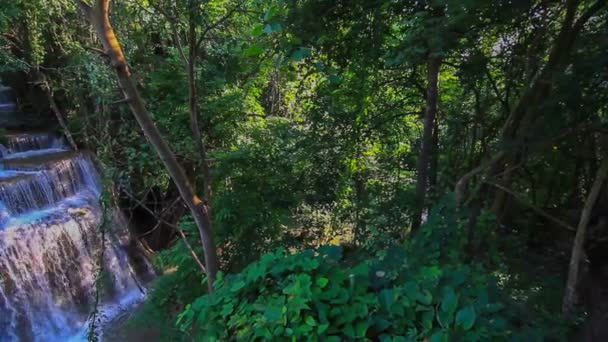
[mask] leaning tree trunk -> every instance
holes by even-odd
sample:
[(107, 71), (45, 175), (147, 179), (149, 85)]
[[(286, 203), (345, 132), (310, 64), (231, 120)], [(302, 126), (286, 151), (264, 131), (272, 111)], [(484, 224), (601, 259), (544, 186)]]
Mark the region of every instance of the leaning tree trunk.
[[(559, 33), (551, 50), (546, 64), (529, 88), (525, 91), (507, 120), (501, 133), (502, 142), (512, 141), (522, 143), (522, 138), (517, 136), (525, 135), (526, 125), (540, 115), (541, 111), (538, 111), (538, 104), (543, 102), (551, 93), (553, 84), (552, 79), (557, 74), (563, 72), (567, 65), (567, 61), (574, 46), (577, 37), (590, 17), (606, 5), (606, 0), (598, 0), (576, 19), (577, 9), (581, 1), (577, 0), (567, 0), (565, 18)], [(489, 176), (493, 176), (497, 174), (503, 174), (499, 182), (505, 187), (509, 189), (513, 178), (514, 169), (509, 167), (522, 162), (521, 149), (509, 154), (506, 157)], [(492, 209), (498, 216), (502, 216), (506, 197), (506, 193), (501, 190), (497, 190)]]
[[(522, 95), (507, 119), (501, 131), (501, 139), (503, 143), (516, 140), (521, 132), (522, 122), (531, 122), (540, 112), (535, 107), (550, 95), (552, 89), (552, 78), (563, 72), (567, 65), (566, 61), (574, 47), (575, 41), (589, 19), (606, 6), (606, 0), (598, 0), (576, 18), (577, 10), (580, 4), (580, 0), (566, 0), (566, 12), (564, 21), (550, 51), (547, 62)], [(512, 180), (512, 170), (508, 170), (508, 165), (516, 165), (520, 160), (520, 151), (515, 152), (503, 150), (490, 160), (464, 175), (456, 184), (455, 191), (459, 200), (463, 200), (468, 183), (477, 174), (484, 173), (486, 178), (493, 178), (500, 174), (503, 174), (499, 182), (504, 188), (509, 188)], [(504, 201), (505, 195), (503, 190), (497, 189), (492, 208), (500, 214)]]
[(568, 276), (562, 306), (562, 314), (566, 317), (571, 315), (575, 304), (576, 292), (579, 276), (579, 270), (583, 254), (583, 248), (586, 235), (587, 227), (589, 223), (592, 209), (598, 197), (604, 182), (608, 174), (608, 159), (604, 159), (597, 173), (595, 180), (585, 203), (577, 229), (573, 245), (569, 266)]
[(417, 177), (415, 203), (415, 211), (413, 216), (412, 231), (416, 231), (420, 227), (423, 213), (426, 196), (429, 177), (429, 166), (433, 151), (433, 131), (436, 119), (438, 95), (438, 79), (441, 63), (441, 59), (434, 57), (429, 57), (427, 68), (427, 85), (426, 104), (424, 122), (424, 126), (421, 149), (417, 167)]
[(148, 140), (159, 156), (179, 191), (180, 195), (189, 209), (197, 225), (204, 249), (205, 265), (208, 278), (208, 287), (211, 292), (218, 268), (218, 264), (215, 245), (212, 232), (208, 204), (204, 203), (196, 194), (184, 171), (152, 120), (149, 114), (133, 80), (123, 52), (109, 19), (109, 10), (110, 0), (98, 0), (91, 7), (81, 0), (77, 0), (81, 8), (97, 32), (107, 54), (110, 59), (112, 68), (116, 71), (119, 83), (132, 112)]

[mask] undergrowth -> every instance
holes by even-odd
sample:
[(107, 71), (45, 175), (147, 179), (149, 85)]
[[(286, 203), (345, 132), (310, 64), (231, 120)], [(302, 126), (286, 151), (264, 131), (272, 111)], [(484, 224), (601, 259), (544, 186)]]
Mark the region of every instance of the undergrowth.
[[(211, 295), (204, 293), (203, 279), (180, 243), (158, 257), (166, 266), (174, 266), (177, 270), (159, 278), (152, 289), (147, 303), (130, 323), (140, 331), (144, 327), (157, 330), (162, 341), (265, 340), (309, 340), (452, 341), (457, 340), (476, 341), (499, 340), (526, 341), (563, 340), (568, 327), (556, 318), (555, 305), (549, 299), (537, 295), (537, 288), (525, 288), (532, 283), (515, 275), (506, 281), (499, 276), (510, 271), (503, 258), (504, 248), (487, 248), (486, 262), (471, 262), (466, 252), (467, 233), (465, 228), (467, 212), (457, 209), (452, 197), (447, 197), (435, 207), (423, 228), (412, 239), (374, 251), (369, 242), (366, 247), (347, 252), (340, 246), (330, 246), (290, 253), (282, 249), (266, 254), (236, 274), (220, 274)], [(497, 244), (500, 240), (494, 230), (478, 227), (479, 238), (488, 244)], [(480, 220), (480, 225), (492, 226), (492, 219)]]

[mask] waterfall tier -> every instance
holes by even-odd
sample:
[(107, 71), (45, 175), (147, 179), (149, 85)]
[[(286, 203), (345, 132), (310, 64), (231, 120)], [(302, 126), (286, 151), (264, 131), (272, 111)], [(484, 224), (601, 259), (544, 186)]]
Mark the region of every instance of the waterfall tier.
[[(135, 242), (129, 235), (126, 223), (119, 210), (103, 210), (100, 205), (101, 181), (93, 156), (85, 152), (71, 151), (61, 139), (50, 133), (20, 133), (3, 136), (0, 152), (0, 341), (62, 341), (83, 339), (88, 327), (89, 313), (95, 308), (113, 310), (143, 297), (140, 278), (149, 277), (152, 273), (145, 259), (136, 251)], [(0, 109), (11, 107), (9, 103), (2, 107), (3, 93), (0, 89)], [(105, 311), (106, 318), (113, 313)]]

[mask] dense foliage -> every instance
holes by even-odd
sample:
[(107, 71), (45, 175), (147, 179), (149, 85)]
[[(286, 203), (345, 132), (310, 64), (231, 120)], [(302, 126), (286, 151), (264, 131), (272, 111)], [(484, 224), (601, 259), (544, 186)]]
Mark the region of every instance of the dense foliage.
[(405, 246), (395, 245), (374, 255), (347, 255), (340, 246), (323, 246), (316, 251), (307, 250), (294, 254), (287, 253), (282, 249), (264, 256), (258, 261), (246, 267), (241, 273), (219, 278), (214, 294), (202, 296), (186, 307), (178, 321), (180, 328), (198, 340), (283, 340), (287, 339), (337, 341), (361, 339), (388, 341), (428, 340), (433, 341), (464, 340), (470, 341), (503, 340), (542, 340), (545, 336), (533, 327), (536, 322), (524, 322), (522, 328), (516, 316), (500, 302), (506, 298), (480, 264), (464, 265), (460, 259), (461, 253), (443, 253), (439, 245), (431, 242), (437, 239), (457, 239), (457, 227), (442, 225), (426, 224), (423, 235)]
[[(131, 114), (94, 32), (73, 1), (18, 0), (0, 2), (0, 69), (3, 81), (16, 88), (24, 110), (47, 110), (40, 94), (40, 73), (44, 74), (69, 130), (80, 146), (96, 152), (135, 231), (163, 274), (151, 287), (148, 301), (126, 327), (128, 334), (171, 340), (196, 338), (237, 339), (320, 336), (449, 340), (521, 339), (524, 334), (565, 338), (567, 332), (587, 331), (608, 307), (608, 297), (595, 289), (608, 286), (606, 259), (605, 185), (592, 205), (584, 247), (587, 261), (574, 260), (581, 267), (575, 313), (564, 310), (565, 323), (558, 321), (577, 223), (607, 150), (608, 70), (608, 14), (606, 1), (364, 0), (147, 0), (112, 1), (111, 19), (150, 115), (210, 211), (222, 274), (213, 293), (207, 297), (203, 274), (192, 254), (203, 255), (198, 234), (168, 173)], [(316, 249), (324, 244), (348, 246), (340, 256), (330, 255), (335, 248)]]
[(194, 325), (199, 333), (197, 337), (208, 340), (222, 340), (234, 337), (238, 340), (295, 338), (302, 339), (309, 337), (340, 341), (345, 339), (368, 338), (384, 340), (415, 339), (431, 336), (431, 341), (442, 341), (448, 337), (475, 340), (504, 337), (506, 333), (492, 314), (494, 305), (488, 302), (483, 288), (472, 287), (467, 268), (457, 269), (423, 269), (420, 273), (406, 272), (394, 276), (402, 281), (384, 280), (394, 269), (386, 269), (372, 259), (351, 267), (341, 266), (339, 257), (324, 254), (325, 250), (321, 248), (319, 256), (309, 250), (298, 254), (285, 256), (282, 250), (262, 257), (260, 261), (250, 265), (241, 274), (218, 280), (216, 293), (196, 299), (185, 311), (182, 326), (188, 332)]

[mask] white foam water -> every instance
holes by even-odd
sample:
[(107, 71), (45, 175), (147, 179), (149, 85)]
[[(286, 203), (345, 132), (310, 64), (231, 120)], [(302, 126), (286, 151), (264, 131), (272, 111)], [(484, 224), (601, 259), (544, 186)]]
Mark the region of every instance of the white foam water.
[[(62, 140), (45, 133), (7, 135), (8, 143), (0, 149), (2, 155), (0, 175), (0, 341), (84, 341), (88, 333), (90, 311), (96, 309), (102, 314), (101, 326), (112, 317), (144, 298), (140, 277), (152, 274), (148, 265), (143, 268), (133, 260), (133, 244), (126, 222), (117, 209), (104, 213), (99, 203), (101, 188), (100, 176), (93, 159), (89, 154), (70, 151)], [(102, 236), (102, 225), (106, 231)]]

